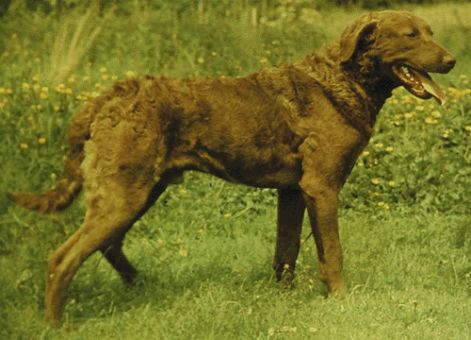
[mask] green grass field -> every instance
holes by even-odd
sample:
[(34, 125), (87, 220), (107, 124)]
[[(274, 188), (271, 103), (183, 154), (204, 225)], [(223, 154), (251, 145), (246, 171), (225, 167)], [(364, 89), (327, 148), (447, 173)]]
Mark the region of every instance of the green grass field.
[(81, 198), (67, 211), (51, 218), (11, 206), (4, 195), (10, 190), (38, 190), (50, 188), (61, 168), (67, 122), (79, 107), (119, 79), (144, 73), (183, 76), (243, 75), (261, 68), (297, 60), (333, 38), (362, 11), (327, 8), (317, 11), (294, 2), (263, 9), (242, 1), (227, 6), (177, 5), (146, 6), (144, 1), (135, 1), (113, 11), (109, 7), (101, 16), (76, 12), (56, 16), (21, 10), (0, 19), (0, 339), (381, 339), (471, 339), (471, 115), (471, 87), (469, 83), (471, 64), (471, 4), (446, 4), (423, 7), (407, 7), (430, 22), (437, 39), (457, 57), (459, 63), (449, 75), (434, 76), (449, 95), (447, 104), (441, 108), (432, 101), (421, 101), (399, 89), (387, 103), (378, 120), (374, 138), (357, 163), (342, 193), (340, 217), (345, 273), (350, 293), (346, 299), (326, 299), (324, 289), (317, 277), (317, 260), (306, 222), (294, 289), (284, 290), (276, 284), (271, 268), (275, 235), (275, 192), (230, 184), (202, 174), (187, 173), (184, 184), (172, 187), (128, 234), (124, 249), (141, 274), (136, 285), (126, 290), (116, 274), (99, 255), (92, 256), (78, 272), (70, 288), (65, 314), (65, 327), (57, 330), (47, 328), (43, 321), (44, 281), (47, 257), (80, 225), (84, 210)]

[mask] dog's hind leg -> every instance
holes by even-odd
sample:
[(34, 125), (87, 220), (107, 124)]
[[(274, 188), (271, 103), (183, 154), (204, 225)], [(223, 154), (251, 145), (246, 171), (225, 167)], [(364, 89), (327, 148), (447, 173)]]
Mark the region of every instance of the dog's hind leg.
[[(123, 240), (125, 236), (125, 230), (122, 235), (113, 240), (110, 244), (100, 250), (103, 255), (118, 273), (122, 279), (124, 283), (128, 284), (128, 285), (132, 284), (137, 274), (137, 271), (134, 267), (129, 261), (123, 252), (122, 247)], [(136, 220), (140, 218), (153, 204), (164, 191), (165, 191), (166, 187), (165, 185), (157, 185), (151, 193), (149, 197), (146, 205), (140, 213), (136, 216)]]
[(123, 235), (120, 240), (116, 240), (106, 247), (100, 250), (103, 255), (118, 273), (122, 279), (124, 283), (128, 285), (132, 284), (137, 274), (137, 271), (133, 265), (129, 261), (123, 252), (122, 247)]
[(105, 255), (125, 280), (130, 280), (135, 274), (135, 270), (124, 256), (118, 243), (136, 220), (145, 212), (163, 190), (163, 186), (152, 189), (151, 181), (148, 169), (142, 169), (138, 168), (132, 169), (133, 181), (129, 180), (129, 170), (110, 175), (100, 176), (94, 171), (92, 176), (99, 176), (99, 178), (92, 178), (86, 186), (87, 202), (87, 212), (82, 226), (49, 258), (45, 298), (46, 320), (54, 325), (58, 325), (62, 316), (63, 307), (67, 289), (72, 278), (82, 263), (93, 253), (98, 250), (107, 249), (111, 246), (112, 251)]

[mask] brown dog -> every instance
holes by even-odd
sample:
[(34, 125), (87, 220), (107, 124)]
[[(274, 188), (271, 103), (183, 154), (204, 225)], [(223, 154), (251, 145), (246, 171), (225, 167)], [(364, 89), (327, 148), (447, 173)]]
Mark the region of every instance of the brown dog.
[(47, 213), (66, 208), (83, 186), (85, 190), (87, 209), (83, 224), (49, 259), (45, 301), (47, 321), (60, 323), (67, 287), (78, 268), (95, 250), (100, 250), (125, 281), (130, 284), (137, 272), (123, 254), (121, 247), (124, 236), (133, 224), (155, 201), (169, 184), (180, 182), (185, 169), (211, 173), (227, 180), (253, 186), (278, 189), (278, 227), (274, 267), (277, 278), (292, 277), (299, 248), (301, 226), (305, 207), (308, 212), (317, 247), (321, 279), (331, 294), (344, 294), (346, 289), (342, 272), (342, 258), (337, 219), (338, 195), (359, 154), (369, 140), (377, 114), (395, 87), (403, 86), (413, 94), (424, 99), (434, 97), (441, 103), (444, 99), (443, 93), (426, 72), (447, 73), (455, 64), (455, 58), (433, 41), (430, 27), (421, 19), (409, 13), (400, 11), (385, 11), (364, 15), (344, 31), (339, 41), (327, 45), (294, 65), (268, 69), (240, 78), (194, 79), (174, 79), (146, 77), (116, 84), (112, 90), (89, 103), (76, 115), (68, 131), (69, 150), (63, 173), (56, 186), (48, 192), (40, 194), (11, 193), (10, 198), (21, 206)]

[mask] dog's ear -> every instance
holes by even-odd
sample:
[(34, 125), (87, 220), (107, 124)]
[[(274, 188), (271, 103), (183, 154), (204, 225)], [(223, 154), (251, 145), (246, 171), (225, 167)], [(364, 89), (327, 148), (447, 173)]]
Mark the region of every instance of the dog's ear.
[(345, 29), (341, 36), (340, 41), (340, 62), (344, 63), (351, 59), (354, 55), (356, 50), (361, 46), (365, 46), (370, 44), (375, 41), (375, 35), (379, 21), (380, 20), (369, 18), (359, 19), (355, 24)]

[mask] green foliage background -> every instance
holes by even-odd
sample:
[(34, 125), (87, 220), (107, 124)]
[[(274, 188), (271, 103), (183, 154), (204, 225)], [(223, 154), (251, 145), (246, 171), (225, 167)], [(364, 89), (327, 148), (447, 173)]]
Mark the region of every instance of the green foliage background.
[[(448, 75), (434, 77), (448, 93), (448, 105), (439, 108), (433, 101), (419, 101), (401, 89), (388, 101), (377, 122), (375, 136), (357, 164), (342, 193), (341, 222), (346, 274), (351, 294), (346, 300), (323, 299), (323, 288), (318, 281), (313, 240), (305, 239), (300, 256), (295, 289), (283, 291), (275, 285), (270, 266), (275, 234), (275, 192), (229, 184), (205, 175), (188, 173), (184, 184), (170, 188), (154, 207), (128, 234), (126, 252), (142, 274), (136, 287), (125, 291), (116, 275), (99, 256), (92, 257), (78, 273), (71, 288), (65, 318), (70, 330), (51, 331), (42, 324), (45, 263), (48, 255), (78, 227), (84, 211), (80, 198), (66, 213), (49, 218), (13, 207), (5, 198), (7, 190), (38, 190), (50, 188), (61, 169), (65, 132), (69, 119), (79, 107), (119, 79), (146, 73), (185, 76), (244, 75), (261, 68), (296, 61), (325, 42), (335, 39), (345, 26), (364, 11), (357, 6), (333, 7), (326, 1), (311, 2), (302, 0), (281, 1), (103, 1), (84, 4), (77, 1), (41, 1), (31, 8), (31, 2), (12, 1), (5, 15), (0, 18), (0, 299), (0, 338), (243, 338), (308, 338), (331, 339), (400, 338), (469, 339), (471, 314), (470, 141), (471, 132), (469, 71), (471, 64), (469, 37), (471, 30), (470, 3), (447, 3), (419, 7), (388, 0), (388, 6), (412, 10), (430, 23), (438, 40), (458, 57), (457, 67)], [(309, 226), (304, 226), (304, 237), (308, 238)]]

